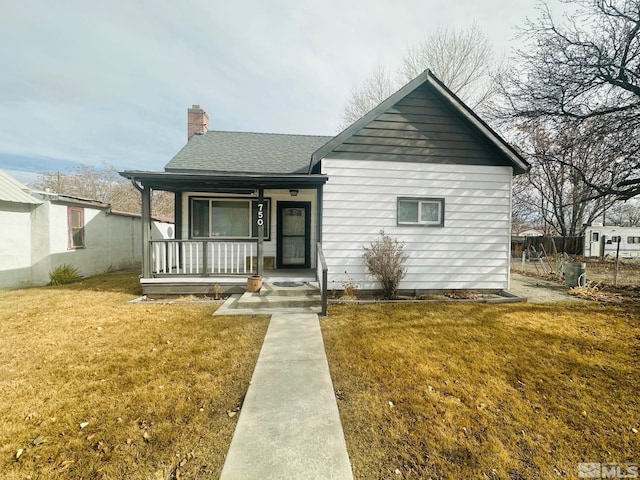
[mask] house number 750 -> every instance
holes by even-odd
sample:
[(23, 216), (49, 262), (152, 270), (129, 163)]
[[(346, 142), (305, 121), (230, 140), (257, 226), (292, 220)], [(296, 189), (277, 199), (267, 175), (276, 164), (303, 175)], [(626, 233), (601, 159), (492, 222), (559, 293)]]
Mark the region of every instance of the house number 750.
[(264, 204), (262, 203), (258, 203), (257, 206), (258, 210), (257, 211), (257, 226), (260, 227), (264, 225)]

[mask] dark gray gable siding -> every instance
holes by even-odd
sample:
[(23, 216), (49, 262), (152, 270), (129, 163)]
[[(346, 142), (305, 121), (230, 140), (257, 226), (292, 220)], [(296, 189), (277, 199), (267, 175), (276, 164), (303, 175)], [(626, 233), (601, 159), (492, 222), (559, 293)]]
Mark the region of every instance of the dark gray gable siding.
[(311, 168), (317, 165), (322, 157), (342, 159), (464, 164), (479, 165), (499, 165), (512, 166), (518, 174), (526, 169), (527, 164), (517, 153), (429, 72), (425, 72), (386, 100), (338, 136), (314, 153)]
[(435, 96), (425, 84), (380, 115), (373, 121), (334, 149), (328, 158), (346, 158), (370, 160), (414, 161), (441, 162), (464, 164), (501, 165), (510, 165), (508, 159), (471, 129), (459, 115)]
[(200, 135), (194, 135), (166, 166), (165, 172), (209, 172), (243, 174), (284, 174), (307, 173), (310, 155), (333, 137), (322, 136), (277, 134), (244, 132), (210, 131)]

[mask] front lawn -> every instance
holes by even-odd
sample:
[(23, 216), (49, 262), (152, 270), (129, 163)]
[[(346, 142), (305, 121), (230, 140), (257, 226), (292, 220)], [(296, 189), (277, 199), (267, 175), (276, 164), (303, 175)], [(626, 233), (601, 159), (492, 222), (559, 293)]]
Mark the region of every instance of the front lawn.
[(596, 303), (535, 305), (527, 304), (490, 305), (425, 303), (331, 307), (329, 319), (322, 320), (323, 335), (353, 469), (356, 479), (498, 478), (502, 479), (577, 478), (578, 462), (640, 462), (640, 375), (640, 308), (636, 306), (604, 306)]
[(0, 475), (1, 479), (121, 479), (218, 478), (237, 420), (237, 413), (247, 389), (268, 323), (268, 317), (211, 317), (215, 307), (200, 305), (126, 305), (127, 301), (139, 295), (138, 277), (132, 271), (90, 278), (73, 285), (0, 292)]

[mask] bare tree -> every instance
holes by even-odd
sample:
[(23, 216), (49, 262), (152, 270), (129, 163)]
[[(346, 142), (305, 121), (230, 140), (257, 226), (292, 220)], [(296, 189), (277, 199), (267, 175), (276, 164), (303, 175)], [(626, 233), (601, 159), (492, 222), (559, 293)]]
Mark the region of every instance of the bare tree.
[(495, 78), (503, 70), (503, 62), (496, 58), (492, 45), (486, 36), (475, 23), (464, 30), (441, 29), (426, 37), (421, 43), (409, 47), (402, 60), (400, 69), (393, 75), (382, 65), (376, 66), (367, 80), (359, 87), (354, 88), (344, 110), (342, 128), (346, 127), (363, 116), (404, 85), (428, 68), (432, 70), (447, 86), (473, 108), (478, 108), (486, 104), (498, 90)]
[(498, 85), (495, 79), (500, 75), (504, 68), (503, 59), (496, 57), (492, 44), (487, 37), (474, 22), (466, 30), (454, 30), (447, 28), (441, 29), (430, 35), (420, 43), (409, 48), (402, 61), (402, 66), (399, 72), (400, 82), (405, 83), (414, 78), (428, 68), (432, 70), (445, 85), (454, 92), (473, 109), (479, 108), (491, 99), (498, 91)]
[(612, 177), (623, 173), (624, 178), (612, 184), (607, 177), (604, 183), (589, 183), (587, 172), (577, 171), (597, 195), (605, 197), (614, 194), (622, 198), (630, 198), (640, 193), (640, 131), (640, 0), (562, 0), (575, 11), (561, 19), (555, 18), (546, 2), (541, 3), (539, 9), (540, 15), (537, 20), (527, 22), (521, 33), (528, 45), (517, 53), (519, 67), (511, 70), (502, 83), (502, 90), (509, 103), (508, 116), (523, 123), (543, 119), (564, 125), (568, 122), (579, 125), (589, 122), (589, 130), (607, 142), (608, 154), (605, 161), (610, 163)]
[(539, 196), (533, 188), (527, 175), (520, 175), (513, 178), (512, 191), (512, 209), (511, 224), (513, 230), (518, 230), (526, 226), (537, 227), (541, 227), (541, 216), (539, 210)]
[(612, 225), (628, 227), (636, 227), (640, 226), (640, 201), (632, 199), (625, 202), (618, 202), (606, 212), (606, 222), (608, 225)]
[(379, 63), (373, 70), (362, 86), (352, 89), (351, 96), (345, 108), (343, 115), (343, 123), (340, 127), (345, 128), (363, 116), (395, 92), (396, 88), (396, 84), (392, 79), (386, 68)]
[[(112, 210), (139, 214), (141, 210), (141, 195), (131, 184), (118, 174), (118, 170), (112, 166), (107, 166), (102, 169), (81, 165), (73, 173), (64, 173), (56, 172), (39, 174), (38, 180), (33, 184), (34, 188), (45, 190), (60, 194), (64, 194), (111, 204)], [(169, 219), (174, 219), (174, 195), (168, 192), (154, 191), (152, 199), (153, 215)]]
[(539, 123), (535, 125), (531, 123), (522, 129), (522, 133), (519, 138), (519, 143), (531, 165), (531, 169), (527, 178), (530, 189), (525, 188), (515, 194), (523, 195), (534, 204), (544, 224), (545, 231), (563, 236), (571, 236), (582, 235), (586, 224), (590, 224), (616, 202), (615, 195), (602, 196), (590, 185), (611, 183), (610, 172), (599, 159), (608, 155), (605, 144), (600, 138), (595, 137), (593, 133), (587, 134), (575, 125), (567, 125), (561, 129), (555, 129), (553, 125)]

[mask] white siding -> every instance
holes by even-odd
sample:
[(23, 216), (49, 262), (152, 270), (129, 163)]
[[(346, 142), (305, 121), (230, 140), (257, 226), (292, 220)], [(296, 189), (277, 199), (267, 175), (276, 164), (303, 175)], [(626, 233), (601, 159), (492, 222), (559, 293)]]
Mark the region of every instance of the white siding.
[[(381, 287), (369, 275), (362, 259), (363, 247), (378, 238), (380, 230), (404, 243), (404, 249), (409, 257), (407, 273), (399, 288), (414, 290), (453, 289), (507, 289), (509, 280), (511, 167), (437, 164), (326, 159), (322, 161), (322, 172), (330, 177), (323, 194), (323, 248), (329, 271), (329, 288), (340, 289), (345, 282), (356, 283), (361, 289), (377, 289)], [(397, 226), (397, 197), (415, 197), (445, 198), (444, 227)]]

